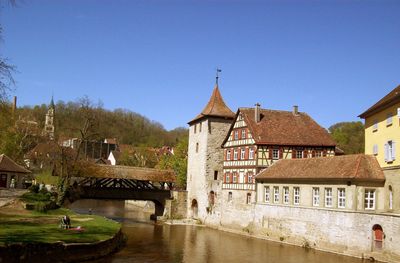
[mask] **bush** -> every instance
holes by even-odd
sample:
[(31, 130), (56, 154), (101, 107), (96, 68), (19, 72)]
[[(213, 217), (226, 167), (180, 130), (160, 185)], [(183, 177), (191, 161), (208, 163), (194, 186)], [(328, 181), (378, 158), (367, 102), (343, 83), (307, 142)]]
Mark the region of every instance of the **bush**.
[(38, 193), (39, 191), (39, 185), (35, 184), (33, 185), (32, 185), (28, 188), (31, 193)]

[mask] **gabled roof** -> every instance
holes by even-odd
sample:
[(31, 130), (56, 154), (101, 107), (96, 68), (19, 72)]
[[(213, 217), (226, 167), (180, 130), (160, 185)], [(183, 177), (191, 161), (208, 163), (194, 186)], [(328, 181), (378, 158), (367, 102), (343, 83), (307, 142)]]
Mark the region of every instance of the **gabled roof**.
[(399, 85), (389, 93), (372, 106), (364, 112), (357, 117), (364, 118), (364, 119), (369, 116), (382, 110), (386, 109), (386, 108), (391, 106), (396, 103), (400, 102), (400, 85)]
[(214, 88), (213, 92), (208, 103), (201, 113), (188, 123), (190, 125), (195, 122), (206, 117), (217, 117), (227, 119), (233, 119), (235, 115), (229, 108), (225, 103), (221, 95), (217, 84)]
[[(303, 146), (325, 146), (334, 147), (336, 144), (329, 134), (326, 129), (317, 124), (310, 116), (305, 113), (299, 112), (296, 114), (290, 111), (282, 111), (276, 110), (260, 109), (260, 121), (256, 124), (255, 117), (255, 108), (239, 108), (236, 117), (241, 113), (249, 129), (256, 144), (269, 145)], [(229, 132), (223, 144), (229, 139)], [(230, 132), (232, 129), (234, 124), (232, 124)]]
[(21, 166), (16, 163), (10, 158), (4, 154), (1, 154), (0, 157), (0, 171), (8, 172), (23, 173), (31, 173), (30, 171)]
[(265, 169), (259, 173), (255, 178), (259, 181), (299, 181), (322, 181), (328, 183), (334, 181), (367, 182), (383, 183), (386, 180), (384, 174), (378, 162), (374, 156), (361, 154), (356, 154), (354, 155), (347, 155), (331, 157), (326, 157), (302, 159), (284, 159), (280, 160), (268, 168)]

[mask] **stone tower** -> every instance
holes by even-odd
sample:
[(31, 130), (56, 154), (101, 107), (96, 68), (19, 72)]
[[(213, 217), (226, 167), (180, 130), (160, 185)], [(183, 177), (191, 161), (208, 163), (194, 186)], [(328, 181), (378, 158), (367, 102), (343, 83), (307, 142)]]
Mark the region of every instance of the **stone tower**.
[(188, 123), (189, 127), (188, 167), (187, 176), (188, 206), (188, 216), (199, 219), (203, 221), (213, 213), (213, 208), (221, 188), (221, 183), (223, 167), (223, 150), (221, 146), (235, 115), (226, 105), (220, 93), (217, 81), (210, 99), (208, 103), (201, 113)]
[(52, 97), (47, 114), (46, 115), (44, 131), (44, 135), (49, 137), (50, 140), (54, 140), (54, 138), (55, 128), (54, 123), (55, 107), (53, 99), (53, 97)]

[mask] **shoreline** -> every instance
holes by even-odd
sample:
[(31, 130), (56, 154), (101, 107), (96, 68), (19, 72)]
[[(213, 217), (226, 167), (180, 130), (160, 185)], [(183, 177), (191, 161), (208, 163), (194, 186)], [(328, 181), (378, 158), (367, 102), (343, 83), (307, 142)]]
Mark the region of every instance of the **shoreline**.
[(0, 246), (0, 262), (14, 263), (21, 262), (78, 262), (98, 259), (116, 252), (123, 246), (125, 239), (121, 229), (114, 235), (114, 236), (106, 240), (90, 243), (66, 243), (62, 242), (48, 243), (17, 243), (9, 245)]

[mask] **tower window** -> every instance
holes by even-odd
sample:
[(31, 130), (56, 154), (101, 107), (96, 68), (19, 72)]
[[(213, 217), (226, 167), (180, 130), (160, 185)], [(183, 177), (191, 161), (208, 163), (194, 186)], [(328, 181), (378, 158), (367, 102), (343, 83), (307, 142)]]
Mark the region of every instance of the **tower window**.
[(199, 143), (196, 143), (196, 153), (198, 153), (199, 149)]
[(218, 180), (218, 172), (216, 169), (214, 172), (214, 180)]

